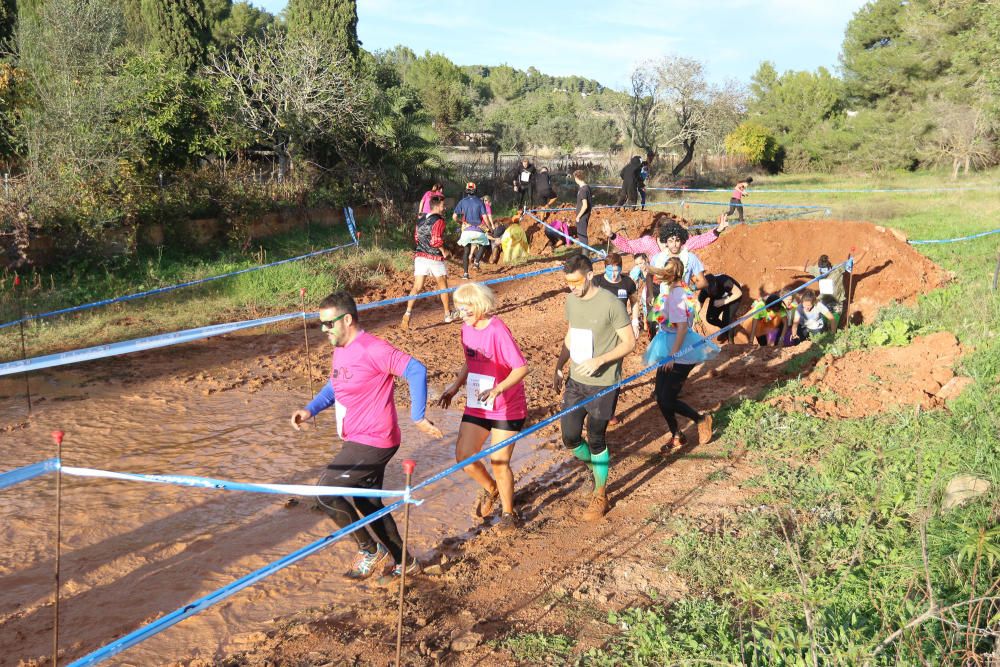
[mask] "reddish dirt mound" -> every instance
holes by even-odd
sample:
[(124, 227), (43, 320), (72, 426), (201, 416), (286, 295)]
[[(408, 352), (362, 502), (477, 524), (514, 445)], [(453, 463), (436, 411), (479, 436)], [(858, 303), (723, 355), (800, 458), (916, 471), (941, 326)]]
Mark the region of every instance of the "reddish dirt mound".
[(778, 265), (799, 266), (815, 263), (820, 254), (827, 254), (833, 263), (843, 262), (852, 251), (858, 262), (851, 283), (851, 316), (853, 322), (866, 321), (874, 317), (878, 307), (894, 302), (912, 303), (916, 296), (940, 286), (949, 279), (946, 273), (891, 232), (866, 222), (793, 220), (733, 227), (715, 244), (698, 253), (710, 271), (727, 273), (737, 279), (752, 297), (797, 286), (811, 277), (792, 270), (777, 270)]
[(858, 418), (895, 409), (904, 406), (919, 406), (926, 409), (940, 407), (945, 401), (958, 395), (971, 380), (955, 376), (952, 367), (962, 352), (958, 342), (952, 333), (943, 332), (916, 338), (909, 346), (855, 351), (838, 358), (824, 356), (803, 383), (807, 387), (833, 392), (837, 398), (830, 400), (817, 396), (780, 397), (771, 402), (789, 410), (803, 410), (824, 418)]

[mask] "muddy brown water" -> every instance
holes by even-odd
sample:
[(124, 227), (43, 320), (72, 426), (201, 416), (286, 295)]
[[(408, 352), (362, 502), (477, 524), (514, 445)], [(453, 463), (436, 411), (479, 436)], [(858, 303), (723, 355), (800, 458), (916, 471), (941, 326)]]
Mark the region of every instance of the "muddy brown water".
[[(64, 658), (76, 658), (335, 530), (334, 524), (307, 499), (289, 507), (289, 497), (64, 476), (62, 492), (62, 581), (60, 643)], [(266, 387), (253, 393), (237, 390), (205, 395), (186, 389), (164, 390), (154, 384), (80, 386), (55, 374), (32, 382), (37, 404), (30, 427), (0, 432), (0, 470), (7, 470), (53, 456), (52, 429), (66, 431), (63, 455), (66, 465), (130, 472), (189, 474), (244, 481), (313, 483), (338, 444), (333, 416), (320, 415), (317, 430), (296, 433), (288, 426), (288, 416), (303, 404), (304, 394)], [(365, 587), (341, 578), (355, 550), (348, 537), (112, 659), (107, 664), (147, 665), (214, 657), (239, 647), (242, 636), (272, 627), (269, 620), (311, 607), (355, 601), (366, 594)], [(55, 520), (54, 476), (46, 476), (0, 491), (0, 665), (13, 665), (51, 654)], [(411, 541), (417, 558), (429, 558), (443, 539), (475, 528), (469, 512), (476, 488), (461, 472), (440, 482), (421, 494), (426, 503), (411, 510)], [(410, 426), (407, 406), (399, 405), (404, 444), (388, 471), (385, 488), (402, 488), (405, 479), (399, 463), (404, 457), (417, 460), (416, 482), (452, 464), (460, 411), (431, 409), (428, 414), (446, 432), (443, 441), (431, 441)], [(527, 438), (515, 451), (514, 469), (520, 485), (552, 466), (551, 454)], [(0, 424), (15, 424), (24, 419), (23, 379), (0, 380)]]

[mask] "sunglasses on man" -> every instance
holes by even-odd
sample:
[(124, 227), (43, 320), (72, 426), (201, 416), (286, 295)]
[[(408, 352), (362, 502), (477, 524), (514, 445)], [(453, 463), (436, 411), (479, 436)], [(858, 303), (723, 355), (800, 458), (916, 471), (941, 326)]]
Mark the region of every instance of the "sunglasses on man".
[(345, 313), (332, 319), (328, 320), (320, 320), (321, 331), (325, 333), (332, 330), (335, 323), (348, 315), (350, 313)]

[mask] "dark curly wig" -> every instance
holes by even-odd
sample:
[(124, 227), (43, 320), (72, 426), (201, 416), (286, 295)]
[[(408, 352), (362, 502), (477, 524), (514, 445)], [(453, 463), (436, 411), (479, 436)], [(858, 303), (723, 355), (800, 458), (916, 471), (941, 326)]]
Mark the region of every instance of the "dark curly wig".
[(675, 221), (663, 221), (659, 228), (658, 237), (661, 243), (665, 243), (670, 237), (678, 237), (683, 245), (688, 239), (690, 235), (686, 229)]

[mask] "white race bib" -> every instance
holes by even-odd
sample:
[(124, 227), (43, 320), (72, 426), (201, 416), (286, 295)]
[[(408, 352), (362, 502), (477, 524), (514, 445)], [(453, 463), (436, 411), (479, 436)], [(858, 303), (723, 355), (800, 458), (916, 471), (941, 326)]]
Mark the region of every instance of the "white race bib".
[(593, 358), (593, 332), (589, 329), (580, 329), (570, 328), (570, 356), (572, 361), (578, 365)]
[(531, 175), (530, 172), (522, 171), (520, 177), (520, 181), (523, 183), (528, 183), (530, 180)]
[(467, 397), (466, 402), (467, 407), (487, 410), (492, 411), (494, 408), (494, 399), (483, 402), (479, 400), (479, 393), (492, 389), (495, 385), (496, 381), (494, 377), (470, 372), (467, 377), (466, 390)]
[(832, 278), (824, 278), (819, 280), (819, 290), (821, 295), (834, 295), (835, 292), (834, 281)]
[(343, 422), (347, 412), (346, 407), (340, 401), (335, 401), (335, 408), (338, 436), (343, 439)]

